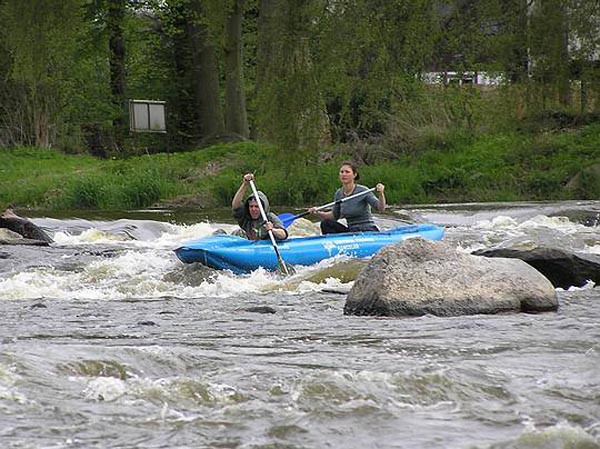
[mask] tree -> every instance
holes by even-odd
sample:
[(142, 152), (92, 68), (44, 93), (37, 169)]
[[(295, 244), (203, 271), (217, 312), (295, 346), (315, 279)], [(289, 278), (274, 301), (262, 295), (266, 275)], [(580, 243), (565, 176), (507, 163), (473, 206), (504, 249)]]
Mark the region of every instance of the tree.
[[(570, 40), (569, 44), (572, 61), (572, 69), (571, 74), (573, 78), (579, 80), (580, 86), (580, 98), (579, 109), (581, 113), (587, 113), (590, 106), (590, 98), (594, 93), (599, 94), (598, 86), (600, 86), (600, 2), (596, 0), (569, 0)], [(600, 110), (600, 102), (596, 100), (596, 108)]]
[(318, 2), (314, 0), (262, 0), (260, 4), (260, 13), (258, 26), (257, 75), (256, 86), (258, 110), (258, 137), (278, 144), (295, 154), (313, 149), (328, 135), (328, 127), (324, 104), (318, 82), (311, 52), (310, 41)]
[(222, 109), (220, 99), (219, 72), (215, 45), (209, 31), (205, 9), (200, 0), (190, 0), (188, 7), (189, 15), (186, 26), (186, 36), (189, 42), (191, 54), (192, 87), (195, 95), (195, 103), (198, 113), (200, 135), (204, 138), (212, 138), (222, 133), (224, 128)]
[(568, 30), (567, 7), (562, 0), (538, 0), (530, 3), (529, 12), (529, 31), (530, 35), (529, 44), (530, 53), (531, 75), (542, 89), (543, 108), (550, 108), (555, 102), (556, 97), (564, 107), (570, 104), (570, 88), (568, 43), (569, 39)]
[(115, 142), (118, 148), (122, 148), (123, 144), (123, 140), (126, 134), (125, 103), (126, 105), (126, 46), (124, 36), (124, 28), (127, 0), (106, 0), (106, 26), (108, 34), (109, 59), (110, 73), (110, 84), (113, 104), (115, 108), (116, 114), (113, 120), (113, 127), (115, 138)]
[[(54, 1), (34, 0), (24, 2), (20, 0), (5, 0), (0, 7), (0, 20), (2, 25), (4, 41), (12, 56), (10, 78), (22, 88), (24, 93), (22, 99), (28, 120), (31, 125), (33, 140), (37, 146), (48, 148), (52, 142), (52, 131), (56, 124), (56, 115), (65, 101), (63, 89), (74, 65), (76, 44), (81, 30), (81, 13), (80, 2), (76, 0), (58, 0)], [(29, 127), (28, 123), (23, 123), (24, 130)]]
[(324, 96), (336, 139), (345, 140), (354, 135), (363, 138), (385, 132), (386, 124), (393, 111), (394, 103), (402, 102), (414, 95), (418, 76), (433, 61), (433, 52), (440, 34), (437, 19), (436, 3), (432, 0), (344, 0), (332, 1), (326, 2), (317, 24), (319, 31), (314, 43), (319, 84)]
[(226, 20), (224, 43), (225, 71), (225, 123), (227, 131), (245, 137), (249, 137), (249, 131), (246, 104), (246, 98), (243, 86), (242, 32), (242, 25), (243, 11), (245, 0), (232, 0), (230, 12)]

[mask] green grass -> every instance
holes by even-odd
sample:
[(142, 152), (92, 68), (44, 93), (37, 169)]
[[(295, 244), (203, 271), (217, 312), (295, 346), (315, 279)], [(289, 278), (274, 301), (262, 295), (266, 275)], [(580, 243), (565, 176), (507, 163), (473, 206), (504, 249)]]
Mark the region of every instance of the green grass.
[[(306, 206), (329, 202), (338, 184), (337, 173), (340, 160), (308, 163), (279, 153), (273, 147), (250, 142), (219, 145), (191, 152), (140, 156), (122, 160), (99, 160), (89, 156), (66, 155), (56, 151), (31, 148), (0, 149), (0, 209), (12, 204), (20, 208), (63, 209), (134, 209), (146, 207), (184, 195), (196, 195), (206, 207), (228, 206), (244, 172), (253, 171), (257, 177), (257, 186), (268, 194), (273, 205)], [(432, 146), (416, 155), (404, 155), (400, 159), (361, 167), (361, 183), (371, 187), (378, 181), (386, 184), (388, 204), (476, 201), (550, 200), (573, 199), (574, 192), (565, 189), (566, 183), (577, 173), (586, 167), (600, 163), (600, 125), (596, 124), (576, 130), (558, 133), (530, 134), (506, 133), (467, 139), (458, 138), (443, 148)], [(577, 199), (596, 198), (597, 192), (592, 189), (588, 192), (579, 189)]]

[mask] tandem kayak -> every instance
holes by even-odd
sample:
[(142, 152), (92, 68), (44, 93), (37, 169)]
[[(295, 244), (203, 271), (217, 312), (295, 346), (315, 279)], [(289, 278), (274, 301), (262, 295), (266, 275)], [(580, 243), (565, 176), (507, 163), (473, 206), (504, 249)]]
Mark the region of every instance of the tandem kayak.
[[(445, 228), (431, 224), (417, 224), (402, 226), (378, 232), (344, 233), (291, 238), (277, 243), (283, 260), (289, 265), (312, 265), (325, 259), (340, 255), (358, 258), (368, 258), (385, 246), (411, 238), (420, 237), (430, 240), (441, 240)], [(177, 256), (183, 263), (199, 263), (212, 268), (230, 270), (236, 274), (248, 273), (261, 267), (268, 270), (277, 270), (278, 260), (270, 240), (252, 241), (232, 235), (219, 234), (188, 242), (175, 250)]]

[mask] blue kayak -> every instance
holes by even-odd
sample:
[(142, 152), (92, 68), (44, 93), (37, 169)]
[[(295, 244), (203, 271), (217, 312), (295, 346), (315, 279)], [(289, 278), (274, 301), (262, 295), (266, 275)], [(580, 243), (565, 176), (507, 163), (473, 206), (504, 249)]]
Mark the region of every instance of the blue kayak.
[[(417, 224), (393, 228), (379, 232), (345, 233), (291, 238), (277, 243), (283, 260), (289, 265), (310, 265), (338, 255), (360, 258), (370, 257), (382, 247), (414, 237), (420, 237), (431, 240), (440, 240), (444, 233), (444, 228), (431, 224)], [(247, 273), (262, 267), (268, 270), (277, 270), (278, 260), (270, 240), (251, 241), (240, 237), (223, 234), (219, 234), (188, 242), (175, 250), (177, 257), (184, 263), (198, 263), (217, 269), (227, 269), (237, 274)]]

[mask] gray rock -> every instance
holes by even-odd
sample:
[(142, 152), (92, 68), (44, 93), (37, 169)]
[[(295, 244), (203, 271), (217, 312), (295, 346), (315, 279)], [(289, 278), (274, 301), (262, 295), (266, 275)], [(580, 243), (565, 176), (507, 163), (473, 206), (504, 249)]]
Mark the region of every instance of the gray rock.
[(0, 227), (0, 245), (18, 245), (41, 246), (49, 246), (49, 243), (46, 241), (37, 240), (25, 238), (20, 234), (9, 229)]
[(589, 280), (600, 283), (600, 255), (572, 252), (554, 248), (537, 247), (527, 250), (512, 248), (496, 248), (476, 251), (472, 254), (488, 257), (514, 258), (522, 260), (535, 268), (550, 280), (554, 286), (566, 289), (572, 286), (578, 287), (582, 286)]
[(21, 235), (9, 229), (0, 227), (0, 239), (7, 240), (13, 240), (22, 239), (25, 238)]
[[(18, 216), (10, 209), (6, 209), (0, 216), (0, 228), (5, 228), (20, 235), (29, 242), (33, 241), (49, 243), (54, 241), (40, 228), (27, 219)], [(15, 240), (14, 244), (33, 244), (31, 243), (27, 243)]]
[(491, 314), (509, 312), (537, 312), (558, 310), (557, 294), (549, 280), (531, 266), (518, 259), (485, 258), (459, 252), (444, 242), (434, 242), (416, 238), (382, 248), (360, 273), (347, 298), (343, 314), (403, 317), (430, 314), (441, 316), (452, 316), (474, 314)]

